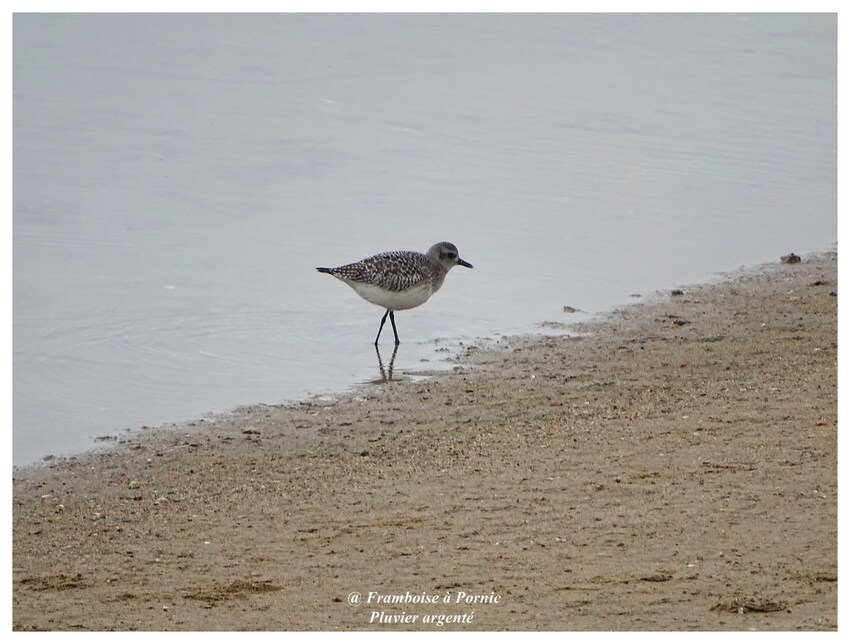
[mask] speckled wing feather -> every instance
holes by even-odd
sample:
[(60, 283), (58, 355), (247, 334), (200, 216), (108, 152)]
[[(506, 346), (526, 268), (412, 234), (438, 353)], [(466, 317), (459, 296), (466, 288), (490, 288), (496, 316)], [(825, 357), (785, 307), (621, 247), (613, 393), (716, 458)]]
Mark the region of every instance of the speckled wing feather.
[(396, 292), (404, 291), (411, 288), (424, 280), (431, 280), (434, 270), (429, 260), (424, 254), (410, 251), (392, 251), (375, 255), (358, 262), (330, 269), (329, 273), (342, 279), (379, 286), (389, 291)]

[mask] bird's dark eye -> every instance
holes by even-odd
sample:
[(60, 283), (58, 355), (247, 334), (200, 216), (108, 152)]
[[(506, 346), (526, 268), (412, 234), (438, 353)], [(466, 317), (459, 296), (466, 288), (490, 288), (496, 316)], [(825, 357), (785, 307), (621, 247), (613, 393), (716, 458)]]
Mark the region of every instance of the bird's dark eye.
[(456, 254), (453, 252), (449, 252), (446, 256), (450, 259), (454, 259), (456, 258)]

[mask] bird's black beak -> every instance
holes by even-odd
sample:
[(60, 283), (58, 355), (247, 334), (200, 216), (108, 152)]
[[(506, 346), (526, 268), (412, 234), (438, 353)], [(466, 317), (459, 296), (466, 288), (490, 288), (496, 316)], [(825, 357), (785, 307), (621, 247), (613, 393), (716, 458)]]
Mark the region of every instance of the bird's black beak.
[(473, 268), (473, 265), (466, 261), (462, 259), (458, 258), (458, 262), (457, 260), (458, 265), (463, 266), (469, 268)]

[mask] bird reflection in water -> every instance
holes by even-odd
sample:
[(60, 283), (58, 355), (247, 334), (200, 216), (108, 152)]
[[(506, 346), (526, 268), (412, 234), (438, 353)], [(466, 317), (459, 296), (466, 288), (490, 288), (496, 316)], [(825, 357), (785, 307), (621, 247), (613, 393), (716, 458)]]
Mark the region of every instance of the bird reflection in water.
[(380, 372), (380, 378), (373, 381), (373, 384), (381, 384), (393, 381), (393, 373), (394, 363), (398, 350), (399, 345), (396, 344), (392, 352), (388, 365), (385, 367), (379, 347), (375, 344), (375, 348), (378, 360), (378, 365)]

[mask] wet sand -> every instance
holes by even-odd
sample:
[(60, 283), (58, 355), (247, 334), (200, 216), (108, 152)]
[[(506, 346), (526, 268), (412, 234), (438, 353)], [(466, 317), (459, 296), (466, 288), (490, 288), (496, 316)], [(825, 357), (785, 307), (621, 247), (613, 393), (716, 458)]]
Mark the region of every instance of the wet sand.
[(534, 337), (467, 349), (454, 370), (428, 379), (397, 380), (333, 400), (316, 398), (293, 405), (252, 407), (210, 422), (131, 433), (106, 451), (15, 470), (13, 489), (13, 627), (18, 630), (455, 630), (832, 630), (837, 628), (837, 255), (828, 253), (747, 271), (723, 281), (617, 310), (571, 337)]

